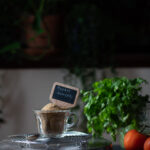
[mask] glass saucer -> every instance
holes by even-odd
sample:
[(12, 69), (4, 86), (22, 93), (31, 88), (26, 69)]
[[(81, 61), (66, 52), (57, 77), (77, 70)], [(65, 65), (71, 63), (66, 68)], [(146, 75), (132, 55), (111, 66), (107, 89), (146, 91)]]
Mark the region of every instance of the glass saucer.
[(59, 137), (42, 137), (38, 134), (28, 134), (14, 135), (10, 135), (9, 138), (12, 142), (25, 143), (29, 143), (29, 142), (33, 143), (38, 142), (47, 143), (56, 141), (55, 142), (59, 141), (57, 142), (70, 141), (74, 141), (79, 142), (77, 141), (85, 140), (91, 137), (91, 135), (89, 134), (77, 131), (69, 131), (67, 132), (61, 135), (63, 136)]
[[(40, 146), (42, 150), (43, 146), (44, 147), (48, 148), (48, 150), (85, 150), (93, 150), (91, 149), (98, 150), (105, 150), (107, 146), (108, 147), (110, 146), (111, 142), (106, 139), (102, 138), (97, 139), (92, 137), (90, 134), (85, 133), (77, 131), (69, 131), (65, 133), (64, 133), (63, 137), (59, 138), (52, 138), (54, 137), (47, 138), (41, 137), (37, 134), (31, 134), (13, 135), (9, 136), (9, 142), (12, 142), (12, 144), (16, 144), (15, 143), (19, 146), (23, 148), (34, 148), (38, 149)], [(35, 137), (33, 138), (30, 137)]]

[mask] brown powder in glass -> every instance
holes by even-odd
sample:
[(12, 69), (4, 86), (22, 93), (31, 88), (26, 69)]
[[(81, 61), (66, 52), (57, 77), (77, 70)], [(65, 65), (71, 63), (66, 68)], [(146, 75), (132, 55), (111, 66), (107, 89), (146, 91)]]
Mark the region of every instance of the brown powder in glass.
[(59, 134), (63, 133), (64, 129), (64, 125), (66, 120), (65, 119), (65, 112), (39, 112), (40, 117), (41, 119), (40, 118), (41, 124), (41, 128), (43, 129), (41, 129), (43, 133), (44, 134), (48, 135), (49, 134)]

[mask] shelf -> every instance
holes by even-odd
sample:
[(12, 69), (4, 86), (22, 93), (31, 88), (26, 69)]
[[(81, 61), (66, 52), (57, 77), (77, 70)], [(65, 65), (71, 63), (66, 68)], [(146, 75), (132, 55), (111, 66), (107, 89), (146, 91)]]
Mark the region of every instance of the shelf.
[(115, 58), (116, 62), (116, 66), (119, 67), (150, 67), (150, 54), (142, 54), (138, 53), (136, 54), (118, 54)]
[[(62, 55), (58, 55), (54, 56), (50, 56), (45, 58), (38, 61), (30, 60), (26, 59), (22, 59), (18, 61), (4, 62), (6, 61), (0, 61), (0, 68), (3, 69), (19, 69), (24, 68), (22, 69), (34, 68), (32, 69), (41, 68), (64, 68), (66, 63), (66, 60), (64, 56)], [(119, 54), (114, 57), (114, 61), (113, 61), (115, 66), (118, 67), (150, 67), (150, 54)], [(110, 66), (110, 62), (109, 57), (106, 58), (106, 56), (99, 56), (99, 65), (95, 66), (99, 68), (103, 67), (103, 65), (108, 66)], [(69, 67), (73, 67), (74, 62), (70, 62), (70, 64), (73, 64)], [(90, 61), (87, 67), (92, 67), (94, 66), (90, 65)], [(106, 59), (107, 59), (105, 65), (103, 59)]]

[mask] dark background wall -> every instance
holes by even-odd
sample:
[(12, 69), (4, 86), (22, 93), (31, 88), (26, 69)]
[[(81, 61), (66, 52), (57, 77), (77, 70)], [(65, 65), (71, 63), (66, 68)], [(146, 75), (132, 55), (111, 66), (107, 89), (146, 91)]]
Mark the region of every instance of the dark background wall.
[[(76, 64), (81, 67), (86, 66), (97, 66), (101, 67), (110, 66), (148, 66), (150, 65), (149, 59), (150, 51), (149, 52), (150, 44), (150, 20), (149, 22), (150, 14), (150, 5), (148, 0), (143, 1), (131, 0), (125, 0), (121, 1), (117, 0), (114, 1), (110, 0), (92, 0), (73, 1), (65, 0), (52, 0), (54, 1), (47, 0), (43, 6), (45, 8), (40, 12), (41, 5), (42, 7), (41, 1), (35, 0), (22, 1), (16, 0), (12, 1), (8, 0), (1, 0), (0, 5), (0, 53), (1, 67), (39, 67), (64, 67), (68, 60), (73, 67)], [(33, 25), (34, 29), (39, 33), (38, 24), (43, 17), (48, 15), (59, 14), (63, 15), (61, 24), (63, 27), (63, 40), (58, 40), (62, 42), (62, 49), (57, 53), (56, 62), (52, 64), (51, 57), (52, 56), (46, 57), (44, 64), (41, 60), (35, 63), (31, 63), (22, 50), (28, 46), (22, 38), (23, 27), (22, 23), (24, 19), (24, 16), (31, 15), (36, 16), (36, 20)], [(84, 63), (81, 62), (84, 58)], [(60, 43), (56, 46), (59, 47)]]

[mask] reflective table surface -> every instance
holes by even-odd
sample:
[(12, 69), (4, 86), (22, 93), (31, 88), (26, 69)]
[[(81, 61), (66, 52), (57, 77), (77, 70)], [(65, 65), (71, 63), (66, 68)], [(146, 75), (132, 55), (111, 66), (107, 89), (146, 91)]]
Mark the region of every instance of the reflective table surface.
[(41, 137), (37, 134), (30, 134), (16, 135), (12, 135), (7, 138), (9, 139), (6, 139), (0, 142), (0, 150), (111, 150), (111, 142), (103, 138), (94, 138), (90, 135), (82, 132), (72, 131), (65, 133), (61, 138), (43, 138)]

